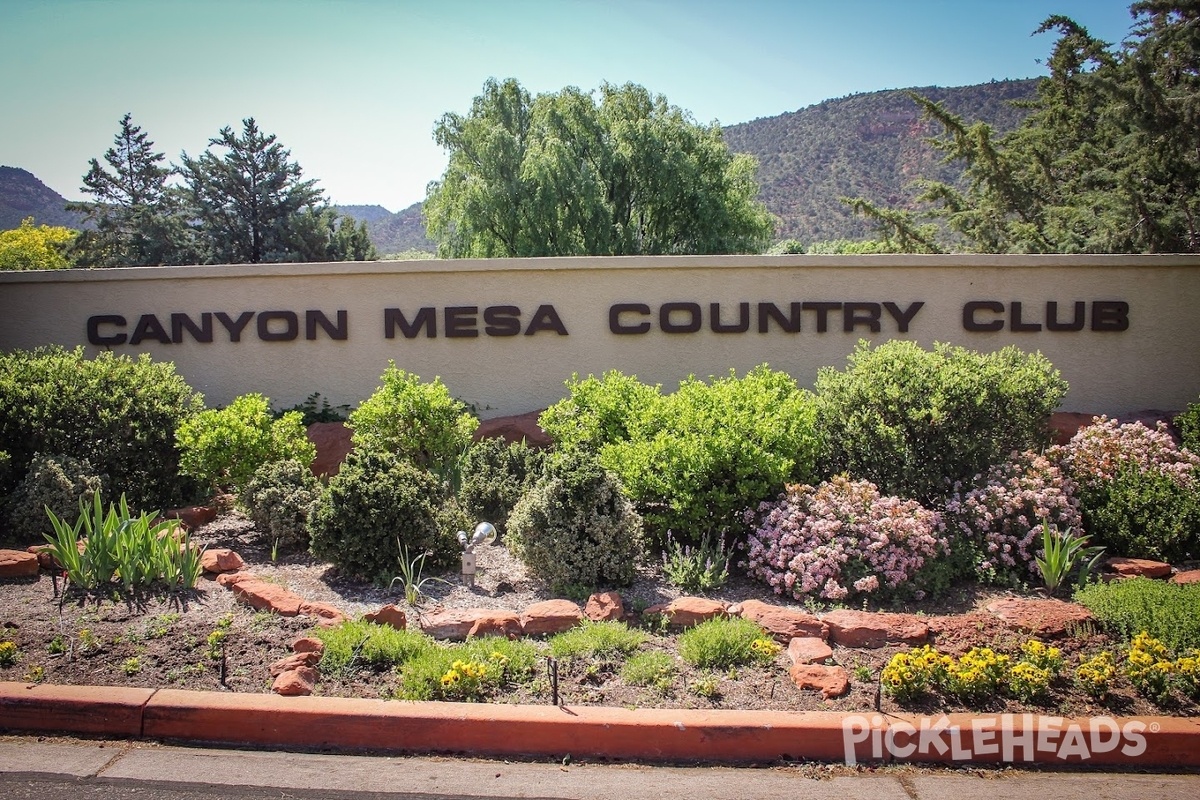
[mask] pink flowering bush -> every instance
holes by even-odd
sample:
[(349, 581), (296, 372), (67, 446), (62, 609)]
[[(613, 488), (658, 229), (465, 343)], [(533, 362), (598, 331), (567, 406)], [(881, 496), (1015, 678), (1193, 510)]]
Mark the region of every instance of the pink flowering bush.
[(939, 522), (939, 532), (955, 543), (956, 552), (970, 555), (971, 565), (980, 579), (990, 583), (1022, 583), (1039, 574), (1035, 558), (1040, 555), (1041, 525), (1045, 520), (1061, 531), (1081, 529), (1082, 520), (1074, 485), (1051, 459), (1031, 451), (1011, 454), (1009, 460), (991, 467), (986, 475), (977, 475), (972, 483), (956, 483)]
[(748, 574), (769, 584), (778, 595), (786, 593), (798, 599), (850, 600), (862, 594), (887, 599), (906, 593), (920, 598), (927, 587), (918, 577), (931, 560), (948, 552), (946, 539), (938, 533), (938, 515), (914, 501), (881, 495), (875, 485), (866, 481), (853, 481), (843, 475), (816, 486), (792, 485), (774, 502), (762, 502), (757, 512), (746, 511), (746, 521), (757, 526), (748, 538)]
[(1178, 448), (1165, 423), (1161, 420), (1153, 431), (1140, 422), (1121, 425), (1117, 420), (1101, 416), (1094, 418), (1094, 423), (1079, 430), (1066, 446), (1052, 448), (1052, 455), (1057, 457), (1065, 472), (1084, 489), (1093, 489), (1114, 480), (1123, 469), (1132, 469), (1139, 472), (1154, 471), (1169, 477), (1182, 488), (1192, 488), (1196, 481), (1196, 469), (1200, 464), (1200, 457), (1185, 448)]
[(1105, 417), (1097, 417), (1094, 424), (1079, 431), (1067, 445), (1051, 450), (1065, 473), (1077, 484), (1085, 529), (1095, 543), (1107, 547), (1109, 554), (1177, 562), (1200, 557), (1200, 458), (1188, 449), (1177, 447), (1164, 422), (1152, 430), (1139, 422), (1122, 425)]

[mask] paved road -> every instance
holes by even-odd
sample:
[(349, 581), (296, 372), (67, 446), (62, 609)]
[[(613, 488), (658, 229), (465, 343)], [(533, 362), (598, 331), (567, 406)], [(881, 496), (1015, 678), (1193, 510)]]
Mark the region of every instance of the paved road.
[(563, 764), (424, 757), (397, 757), (290, 753), (166, 746), (148, 742), (99, 741), (10, 736), (0, 738), (0, 796), (8, 800), (103, 800), (137, 797), (158, 800), (258, 800), (262, 798), (295, 798), (299, 800), (373, 800), (377, 798), (418, 798), (425, 800), (460, 798), (571, 798), (576, 800), (737, 798), (747, 800), (833, 798), (840, 800), (959, 800), (964, 797), (1001, 796), (1008, 800), (1140, 800), (1158, 797), (1200, 797), (1200, 775), (919, 769), (910, 767), (866, 768), (812, 765), (762, 768), (644, 766), (629, 764)]

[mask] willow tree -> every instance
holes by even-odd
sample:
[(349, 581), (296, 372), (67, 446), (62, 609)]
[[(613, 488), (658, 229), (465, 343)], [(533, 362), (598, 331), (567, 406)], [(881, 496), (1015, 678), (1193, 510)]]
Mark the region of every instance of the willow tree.
[(757, 200), (756, 163), (751, 156), (731, 154), (717, 124), (701, 126), (686, 112), (638, 85), (603, 85), (595, 94), (571, 88), (532, 97), (516, 80), (488, 81), (467, 115), (446, 113), (435, 127), (435, 140), (449, 152), (449, 163), (441, 179), (430, 185), (424, 207), (430, 238), (437, 242), (439, 256), (451, 258), (588, 255), (759, 253), (773, 235), (773, 219)]

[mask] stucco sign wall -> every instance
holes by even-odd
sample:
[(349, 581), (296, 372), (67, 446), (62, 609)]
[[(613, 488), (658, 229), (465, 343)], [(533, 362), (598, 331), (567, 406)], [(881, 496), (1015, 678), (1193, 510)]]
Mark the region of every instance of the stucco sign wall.
[(293, 405), (317, 391), (332, 402), (354, 404), (372, 392), (389, 360), (427, 380), (439, 375), (455, 395), (476, 405), (483, 417), (530, 411), (562, 398), (567, 377), (617, 369), (671, 390), (683, 377), (740, 374), (762, 362), (792, 374), (801, 385), (811, 387), (821, 366), (843, 367), (857, 340), (912, 339), (927, 347), (940, 340), (987, 352), (1011, 344), (1045, 353), (1071, 384), (1064, 409), (1113, 414), (1143, 408), (1180, 409), (1200, 395), (1200, 256), (869, 256), (698, 257), (531, 259), (149, 268), (0, 274), (0, 350), (53, 344), (168, 358), (212, 406), (252, 390), (268, 395), (277, 407)]

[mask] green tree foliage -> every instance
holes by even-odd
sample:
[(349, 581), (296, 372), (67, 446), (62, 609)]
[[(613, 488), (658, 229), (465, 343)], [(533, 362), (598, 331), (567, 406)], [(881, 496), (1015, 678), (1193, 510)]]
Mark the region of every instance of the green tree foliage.
[(254, 118), (246, 118), (240, 137), (228, 126), (209, 142), (210, 147), (224, 148), (221, 157), (208, 150), (194, 159), (183, 153), (181, 171), (190, 216), (195, 219), (210, 263), (255, 263), (289, 261), (298, 258), (294, 217), (305, 211), (319, 209), (323, 191), (317, 187), (315, 179), (303, 180), (301, 168), (274, 135), (262, 133)]
[[(933, 143), (949, 160), (964, 163), (969, 185), (963, 190), (942, 181), (923, 180), (920, 212), (881, 208), (860, 199), (853, 201), (855, 209), (874, 220), (887, 240), (912, 253), (946, 248), (984, 252), (1200, 252), (1200, 36), (1200, 4), (1192, 0), (1145, 0), (1131, 4), (1134, 29), (1119, 49), (1103, 43), (1068, 17), (1052, 16), (1036, 31), (1059, 33), (1048, 62), (1050, 77), (1040, 82), (1032, 113), (1016, 130), (1000, 137), (985, 123), (969, 124), (937, 103), (918, 97), (917, 101), (945, 133)], [(928, 223), (937, 224), (932, 237)]]
[(69, 268), (71, 264), (64, 252), (77, 236), (77, 232), (64, 227), (34, 224), (33, 217), (24, 218), (19, 228), (0, 232), (0, 270), (47, 270)]
[(378, 255), (368, 233), (367, 223), (339, 213), (331, 207), (305, 209), (290, 220), (293, 239), (293, 250), (289, 259), (304, 262), (365, 261), (378, 259)]
[(90, 169), (83, 177), (82, 191), (95, 199), (91, 202), (69, 203), (66, 209), (82, 213), (85, 220), (95, 225), (81, 234), (74, 246), (76, 260), (85, 266), (116, 267), (190, 263), (195, 260), (190, 231), (185, 223), (179, 196), (167, 183), (173, 171), (145, 132), (131, 122), (131, 113), (122, 118), (113, 146), (103, 155), (108, 169), (96, 159), (90, 160)]
[(435, 126), (435, 139), (451, 156), (441, 180), (431, 184), (424, 207), (429, 233), (442, 257), (491, 257), (761, 252), (773, 232), (773, 220), (756, 199), (755, 160), (728, 152), (719, 125), (699, 126), (686, 112), (635, 84), (601, 86), (598, 99), (573, 87), (533, 97), (516, 81), (488, 80), (466, 116), (448, 112)]

